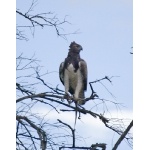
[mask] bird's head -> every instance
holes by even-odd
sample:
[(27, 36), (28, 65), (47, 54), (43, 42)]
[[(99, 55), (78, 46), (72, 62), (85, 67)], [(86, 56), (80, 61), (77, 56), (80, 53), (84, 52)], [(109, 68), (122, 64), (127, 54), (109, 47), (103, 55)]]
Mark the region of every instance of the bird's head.
[(71, 42), (70, 46), (68, 47), (70, 47), (69, 51), (76, 53), (78, 53), (79, 54), (81, 50), (83, 50), (82, 46), (78, 44), (73, 41), (74, 42)]

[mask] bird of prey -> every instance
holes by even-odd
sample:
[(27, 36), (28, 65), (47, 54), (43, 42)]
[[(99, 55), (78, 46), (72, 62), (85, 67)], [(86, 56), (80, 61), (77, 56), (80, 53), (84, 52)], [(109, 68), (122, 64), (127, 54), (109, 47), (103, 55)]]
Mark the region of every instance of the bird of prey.
[(73, 97), (78, 104), (84, 104), (84, 101), (83, 101), (85, 97), (84, 93), (87, 89), (87, 66), (86, 62), (82, 59), (80, 57), (80, 51), (83, 50), (81, 45), (80, 45), (73, 41), (74, 42), (71, 42), (69, 50), (68, 55), (65, 59), (64, 62), (61, 63), (59, 69), (59, 75), (60, 79), (63, 84), (65, 88), (65, 93), (69, 95), (68, 92), (73, 95)]

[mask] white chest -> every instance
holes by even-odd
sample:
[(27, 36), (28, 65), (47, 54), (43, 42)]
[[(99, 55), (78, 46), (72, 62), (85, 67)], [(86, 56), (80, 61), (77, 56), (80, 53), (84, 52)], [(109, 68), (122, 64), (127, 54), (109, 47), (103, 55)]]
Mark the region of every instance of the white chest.
[(76, 72), (74, 71), (75, 69), (72, 64), (70, 64), (67, 69), (68, 73), (69, 76), (72, 77), (76, 77), (77, 75), (78, 69)]
[(82, 81), (82, 74), (80, 70), (80, 62), (79, 64), (79, 68), (76, 72), (74, 71), (75, 69), (71, 63), (67, 68), (68, 69), (65, 69), (64, 77), (64, 81), (66, 90), (67, 92), (67, 88), (68, 90), (70, 86), (74, 91), (74, 95), (77, 99), (79, 97), (79, 93), (81, 90), (83, 86)]
[(81, 82), (82, 78), (81, 77), (80, 67), (76, 72), (74, 71), (75, 69), (71, 63), (65, 71), (65, 75), (66, 77), (69, 81), (70, 82), (73, 84), (77, 84), (76, 85)]

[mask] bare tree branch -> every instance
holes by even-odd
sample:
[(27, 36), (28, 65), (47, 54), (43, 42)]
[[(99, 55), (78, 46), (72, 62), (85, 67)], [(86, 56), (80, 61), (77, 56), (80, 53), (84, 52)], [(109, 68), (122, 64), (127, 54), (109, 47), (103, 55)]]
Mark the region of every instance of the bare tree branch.
[[(36, 5), (36, 1), (33, 0), (31, 5), (27, 12), (25, 13), (22, 12), (17, 9), (16, 12), (19, 15), (29, 21), (29, 25), (17, 25), (17, 29), (16, 38), (20, 40), (28, 40), (24, 35), (20, 29), (21, 28), (27, 28), (31, 29), (31, 28), (35, 29), (35, 27), (39, 26), (43, 28), (46, 27), (46, 26), (55, 28), (56, 34), (61, 37), (65, 39), (67, 39), (66, 36), (72, 34), (78, 34), (79, 32), (78, 30), (74, 32), (70, 33), (62, 33), (63, 29), (61, 26), (64, 24), (69, 24), (71, 23), (66, 20), (67, 16), (64, 17), (64, 20), (60, 21), (56, 16), (56, 15), (53, 14), (55, 13), (49, 12), (39, 13), (34, 15), (30, 13), (34, 10), (33, 9)], [(34, 31), (32, 34), (34, 35)]]
[[(39, 136), (41, 143), (41, 148), (42, 150), (46, 150), (47, 138), (45, 131), (44, 131), (40, 128), (36, 126), (33, 122), (26, 117), (24, 116), (18, 116), (17, 114), (16, 119), (16, 120), (22, 124), (22, 121), (20, 120), (23, 120), (27, 122), (29, 125), (30, 123), (30, 126), (36, 130)], [(28, 130), (28, 132), (30, 136), (31, 137), (32, 137), (30, 132)], [(34, 141), (33, 142), (34, 144)], [(36, 149), (36, 146), (35, 147)]]
[(132, 120), (128, 127), (126, 129), (122, 134), (114, 146), (112, 150), (116, 150), (117, 149), (119, 145), (125, 137), (131, 128), (132, 128), (133, 124), (133, 120)]
[(72, 139), (73, 143), (72, 141), (72, 147), (75, 148), (75, 129), (74, 129), (69, 125), (65, 123), (58, 119), (57, 118), (58, 121), (66, 126), (71, 130), (72, 134)]

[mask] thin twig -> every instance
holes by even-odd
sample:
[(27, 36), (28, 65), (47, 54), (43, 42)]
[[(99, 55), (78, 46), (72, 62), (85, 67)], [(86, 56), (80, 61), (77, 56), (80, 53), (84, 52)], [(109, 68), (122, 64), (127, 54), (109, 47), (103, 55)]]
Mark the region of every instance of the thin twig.
[(58, 121), (66, 126), (71, 130), (72, 134), (72, 141), (73, 141), (72, 146), (74, 149), (75, 145), (75, 129), (74, 129), (69, 125), (68, 124), (61, 121), (62, 120), (57, 119)]

